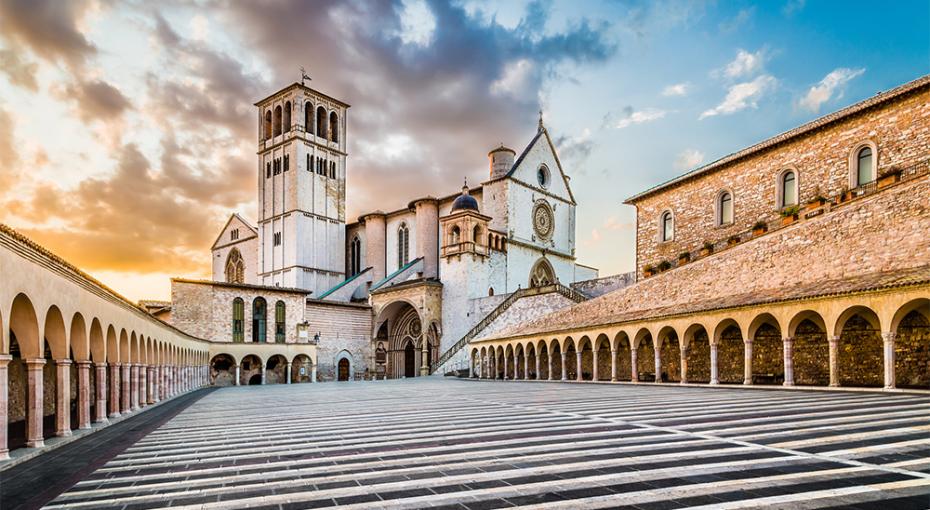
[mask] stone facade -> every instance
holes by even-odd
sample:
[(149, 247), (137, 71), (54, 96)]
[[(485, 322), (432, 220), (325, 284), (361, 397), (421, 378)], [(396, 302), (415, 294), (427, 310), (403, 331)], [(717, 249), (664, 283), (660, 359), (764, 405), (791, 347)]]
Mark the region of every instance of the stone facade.
[(319, 335), (317, 347), (318, 365), (318, 380), (324, 381), (337, 379), (336, 365), (340, 355), (347, 355), (350, 361), (350, 369), (352, 373), (361, 375), (371, 371), (370, 359), (371, 355), (370, 344), (372, 325), (372, 312), (369, 305), (332, 303), (318, 300), (307, 299), (305, 310), (305, 318), (308, 323), (310, 338)]
[[(705, 241), (722, 247), (730, 236), (745, 234), (759, 221), (775, 226), (781, 222), (778, 194), (778, 178), (784, 170), (794, 170), (797, 176), (800, 207), (817, 196), (838, 197), (848, 189), (856, 187), (853, 152), (869, 143), (878, 151), (873, 157), (880, 175), (893, 168), (900, 168), (925, 161), (930, 153), (930, 79), (924, 78), (910, 85), (907, 92), (900, 95), (888, 94), (888, 98), (866, 109), (850, 107), (855, 112), (826, 124), (814, 120), (815, 127), (790, 138), (776, 137), (775, 142), (763, 142), (761, 148), (722, 164), (714, 163), (670, 184), (653, 189), (626, 201), (637, 207), (637, 269), (641, 277), (644, 266), (656, 266), (664, 260), (675, 264), (680, 253), (687, 252), (697, 254)], [(730, 192), (733, 198), (733, 223), (717, 227), (715, 200), (723, 190)], [(674, 240), (663, 242), (659, 240), (659, 220), (664, 211), (670, 211), (674, 219)]]

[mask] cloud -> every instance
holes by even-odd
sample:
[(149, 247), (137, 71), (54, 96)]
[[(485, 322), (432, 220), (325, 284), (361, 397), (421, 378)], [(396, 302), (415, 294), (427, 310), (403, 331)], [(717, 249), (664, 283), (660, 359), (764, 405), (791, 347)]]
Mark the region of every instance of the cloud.
[(94, 7), (92, 1), (23, 0), (0, 1), (0, 35), (15, 47), (10, 48), (15, 51), (25, 46), (34, 54), (51, 62), (61, 62), (75, 69), (82, 68), (88, 58), (96, 53), (96, 48), (78, 28), (78, 24), (88, 10)]
[(566, 171), (582, 175), (586, 172), (584, 164), (595, 148), (595, 143), (591, 137), (592, 134), (590, 129), (584, 128), (578, 136), (559, 135), (553, 141), (557, 149), (560, 159), (566, 167)]
[(800, 106), (813, 113), (818, 113), (822, 105), (832, 99), (838, 99), (842, 97), (847, 83), (865, 72), (864, 68), (855, 69), (847, 68), (837, 68), (828, 74), (817, 84), (811, 87), (807, 93), (799, 102)]
[(11, 84), (18, 86), (33, 92), (38, 91), (38, 85), (36, 79), (36, 73), (39, 66), (35, 63), (22, 60), (19, 52), (14, 51), (7, 49), (0, 49), (0, 72), (6, 74)]
[(703, 162), (705, 157), (705, 154), (695, 149), (686, 149), (678, 155), (675, 161), (675, 168), (679, 170), (689, 170), (695, 168)]
[(758, 102), (764, 95), (774, 89), (777, 82), (773, 76), (769, 75), (762, 75), (749, 82), (738, 83), (730, 87), (724, 100), (720, 104), (713, 108), (705, 111), (700, 115), (699, 119), (719, 115), (728, 115), (749, 108), (757, 108)]
[(752, 53), (739, 49), (735, 58), (724, 68), (723, 72), (726, 77), (732, 79), (748, 77), (753, 75), (762, 70), (766, 57), (763, 50)]
[(504, 95), (516, 98), (525, 98), (535, 93), (539, 77), (533, 62), (524, 58), (508, 64), (503, 68), (500, 78), (492, 83), (490, 87), (491, 93), (497, 95)]
[(436, 20), (431, 11), (428, 4), (423, 0), (404, 0), (402, 3), (402, 9), (400, 15), (400, 30), (396, 33), (404, 44), (414, 44), (422, 46), (429, 46), (436, 28)]
[(686, 82), (684, 83), (680, 83), (667, 86), (662, 90), (662, 95), (668, 97), (681, 96), (685, 96), (690, 88), (690, 84)]
[(737, 15), (730, 19), (720, 23), (719, 27), (721, 32), (728, 33), (733, 32), (746, 25), (751, 21), (755, 11), (754, 5), (753, 7), (741, 9), (738, 11)]
[(804, 9), (807, 0), (788, 0), (784, 5), (782, 9), (782, 13), (786, 16), (791, 16), (795, 13), (800, 11)]
[(604, 121), (606, 126), (616, 129), (622, 129), (633, 125), (651, 122), (665, 117), (668, 111), (652, 108), (647, 108), (643, 110), (634, 110), (632, 106), (627, 106), (618, 114), (608, 113), (605, 117)]
[(88, 80), (67, 85), (57, 94), (61, 99), (73, 102), (79, 118), (87, 122), (101, 121), (108, 122), (120, 119), (124, 112), (131, 109), (132, 105), (126, 96), (118, 89), (105, 81), (97, 80)]
[(15, 131), (14, 121), (11, 115), (0, 106), (0, 176), (8, 177), (16, 166), (19, 160), (19, 156), (17, 150), (14, 135)]

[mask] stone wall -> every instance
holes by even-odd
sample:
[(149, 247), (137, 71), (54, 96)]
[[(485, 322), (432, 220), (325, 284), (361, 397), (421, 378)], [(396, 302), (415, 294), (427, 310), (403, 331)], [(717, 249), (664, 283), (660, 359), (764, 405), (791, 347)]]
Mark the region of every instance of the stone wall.
[(358, 375), (368, 370), (372, 351), (369, 346), (372, 332), (372, 315), (370, 307), (363, 305), (337, 305), (315, 300), (307, 300), (305, 311), (311, 337), (318, 333), (321, 337), (317, 348), (318, 358), (318, 381), (336, 380), (336, 360), (340, 352), (346, 351), (349, 355), (352, 371)]
[[(638, 219), (637, 244), (637, 269), (641, 275), (643, 266), (658, 264), (661, 260), (675, 261), (680, 252), (697, 251), (705, 241), (724, 241), (732, 235), (750, 230), (757, 221), (780, 222), (777, 200), (778, 177), (785, 169), (793, 169), (798, 177), (799, 201), (802, 205), (819, 194), (826, 196), (838, 195), (850, 187), (851, 155), (865, 142), (873, 143), (877, 149), (877, 167), (880, 172), (893, 166), (913, 162), (930, 155), (930, 89), (926, 85), (918, 91), (758, 152), (698, 177), (690, 179), (635, 201)], [(733, 197), (734, 221), (729, 225), (718, 227), (715, 220), (716, 198), (723, 189), (731, 192)], [(675, 219), (674, 240), (659, 243), (659, 219), (664, 211), (671, 211)]]
[(571, 284), (572, 288), (590, 297), (597, 297), (630, 285), (636, 281), (636, 272), (631, 272), (575, 282)]

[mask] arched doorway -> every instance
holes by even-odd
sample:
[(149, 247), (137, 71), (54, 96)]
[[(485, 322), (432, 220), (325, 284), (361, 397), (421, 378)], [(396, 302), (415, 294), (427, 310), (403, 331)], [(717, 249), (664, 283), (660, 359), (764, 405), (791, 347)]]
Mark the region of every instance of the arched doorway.
[(551, 285), (557, 282), (556, 281), (555, 272), (548, 260), (541, 258), (536, 262), (531, 270), (529, 278), (529, 287), (539, 287)]
[(348, 359), (344, 358), (339, 360), (337, 367), (337, 381), (349, 381), (350, 375), (350, 364)]
[(404, 349), (404, 377), (416, 377), (416, 350), (412, 342), (408, 342)]
[(261, 385), (262, 383), (261, 378), (261, 374), (255, 374), (250, 377), (248, 381), (248, 385)]

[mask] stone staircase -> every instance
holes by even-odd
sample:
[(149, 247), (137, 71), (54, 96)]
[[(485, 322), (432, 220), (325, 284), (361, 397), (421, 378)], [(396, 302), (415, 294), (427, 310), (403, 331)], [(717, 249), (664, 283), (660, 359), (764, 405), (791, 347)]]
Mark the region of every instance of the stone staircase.
[(443, 353), (434, 367), (432, 374), (444, 374), (452, 370), (450, 361), (463, 350), (466, 345), (512, 306), (519, 299), (556, 292), (577, 303), (588, 300), (588, 296), (576, 290), (561, 284), (557, 283), (552, 285), (519, 289), (511, 294), (483, 318), (452, 346)]

